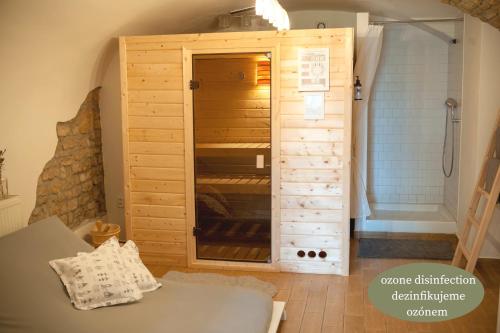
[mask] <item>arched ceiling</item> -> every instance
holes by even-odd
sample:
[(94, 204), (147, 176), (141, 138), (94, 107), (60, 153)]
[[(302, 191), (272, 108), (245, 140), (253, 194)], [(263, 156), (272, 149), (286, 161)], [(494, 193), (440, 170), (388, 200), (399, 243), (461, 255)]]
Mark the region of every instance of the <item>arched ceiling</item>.
[(500, 30), (500, 0), (484, 0), (480, 1), (462, 0), (441, 0), (441, 2), (452, 5), (475, 17), (477, 17), (483, 21), (490, 24)]
[(441, 3), (437, 0), (344, 0), (282, 0), (280, 1), (287, 10), (322, 9), (362, 12), (369, 12), (373, 15), (379, 16), (390, 17), (427, 18), (433, 18), (456, 17), (461, 15), (460, 11), (448, 5)]
[[(287, 11), (308, 10), (333, 10), (353, 12), (369, 12), (370, 15), (395, 19), (418, 19), (441, 18), (454, 18), (462, 16), (462, 12), (455, 7), (442, 3), (438, 0), (333, 0), (278, 0)], [(187, 1), (190, 3), (198, 3), (192, 7), (197, 11), (193, 15), (199, 19), (199, 26), (187, 24), (183, 27), (188, 31), (198, 29), (202, 30), (207, 28), (211, 21), (218, 15), (254, 5), (254, 0), (205, 0), (203, 1)], [(187, 4), (183, 4), (177, 8), (182, 9)], [(168, 3), (176, 2), (171, 0)], [(192, 21), (188, 23), (196, 23)]]
[[(117, 27), (122, 34), (129, 26), (132, 34), (144, 32), (133, 31), (134, 25), (149, 26), (153, 29), (152, 33), (200, 32), (210, 30), (217, 16), (235, 10), (255, 5), (253, 0), (190, 0), (186, 1), (174, 0), (121, 0), (118, 6), (106, 1), (93, 1), (95, 6), (102, 8), (104, 12), (110, 12), (111, 8), (115, 16), (123, 12), (124, 16), (122, 22), (127, 23), (122, 27)], [(458, 17), (462, 15), (461, 11), (452, 6), (442, 3), (438, 0), (296, 0), (279, 0), (285, 9), (289, 11), (304, 10), (334, 10), (356, 12), (368, 12), (372, 15), (396, 19), (450, 18)], [(134, 16), (130, 17), (131, 9), (135, 7)]]

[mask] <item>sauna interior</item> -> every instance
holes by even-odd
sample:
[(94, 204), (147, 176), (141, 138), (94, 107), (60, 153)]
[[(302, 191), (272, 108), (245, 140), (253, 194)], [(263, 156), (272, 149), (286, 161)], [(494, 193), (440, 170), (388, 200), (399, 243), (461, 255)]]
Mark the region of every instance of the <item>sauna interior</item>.
[[(500, 333), (500, 135), (500, 5), (498, 0), (124, 0), (118, 1), (0, 0), (0, 311), (0, 333), (107, 333), (111, 332), (180, 333)], [(444, 264), (445, 270), (460, 266), (462, 275), (472, 274), (484, 290), (483, 299), (470, 312), (436, 321), (404, 320), (380, 307), (370, 288), (383, 274), (409, 264)]]
[(195, 230), (196, 242), (196, 258), (201, 259), (219, 259), (256, 262), (271, 262), (271, 65), (270, 61), (271, 53), (242, 54), (198, 55), (193, 56), (193, 102), (196, 216)]

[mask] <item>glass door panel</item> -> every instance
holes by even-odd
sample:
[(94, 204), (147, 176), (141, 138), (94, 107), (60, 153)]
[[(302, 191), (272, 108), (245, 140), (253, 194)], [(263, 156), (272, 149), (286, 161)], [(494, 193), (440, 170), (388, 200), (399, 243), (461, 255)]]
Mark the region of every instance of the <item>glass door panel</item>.
[(271, 262), (271, 64), (269, 54), (263, 53), (241, 54), (193, 55), (193, 81), (195, 176), (196, 210), (196, 225), (195, 230), (197, 259), (203, 259), (260, 262)]

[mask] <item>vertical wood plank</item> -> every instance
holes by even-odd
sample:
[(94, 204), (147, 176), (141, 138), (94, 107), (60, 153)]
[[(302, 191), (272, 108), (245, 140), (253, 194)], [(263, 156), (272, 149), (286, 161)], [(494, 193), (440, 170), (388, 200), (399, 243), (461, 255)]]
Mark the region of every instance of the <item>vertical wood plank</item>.
[(272, 178), (271, 190), (272, 194), (272, 261), (276, 268), (279, 269), (280, 255), (280, 238), (281, 234), (280, 230), (281, 220), (281, 165), (280, 161), (281, 145), (281, 136), (280, 131), (281, 127), (280, 114), (280, 94), (274, 92), (280, 92), (280, 87), (281, 79), (279, 63), (281, 58), (280, 47), (280, 42), (276, 46), (272, 51), (271, 67), (272, 89), (271, 94), (272, 98), (271, 121), (271, 134)]
[(132, 225), (130, 212), (131, 206), (130, 170), (129, 155), (129, 140), (128, 131), (129, 127), (128, 122), (128, 95), (127, 72), (127, 49), (125, 37), (120, 37), (119, 40), (120, 66), (121, 99), (122, 117), (122, 129), (123, 169), (124, 191), (124, 201), (125, 227), (126, 239), (132, 239)]
[(348, 68), (345, 82), (344, 97), (344, 133), (343, 166), (342, 187), (343, 185), (343, 217), (342, 221), (343, 229), (343, 243), (342, 274), (346, 276), (349, 275), (350, 235), (350, 205), (351, 153), (352, 113), (352, 100), (353, 68), (353, 51), (354, 47), (353, 42), (353, 29), (345, 29), (345, 53), (344, 60), (346, 63), (346, 67)]
[(196, 259), (196, 241), (192, 235), (192, 231), (195, 224), (195, 197), (194, 188), (195, 184), (194, 177), (194, 159), (193, 126), (193, 92), (189, 87), (189, 83), (192, 78), (192, 51), (185, 48), (182, 49), (183, 68), (184, 112), (184, 125), (185, 161), (184, 165), (185, 169), (186, 217), (187, 252), (187, 262), (189, 267)]

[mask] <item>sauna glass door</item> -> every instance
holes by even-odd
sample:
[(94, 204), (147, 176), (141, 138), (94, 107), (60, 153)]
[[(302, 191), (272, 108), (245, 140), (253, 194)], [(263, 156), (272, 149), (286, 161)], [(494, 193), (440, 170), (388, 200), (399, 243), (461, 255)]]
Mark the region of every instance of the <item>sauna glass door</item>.
[(198, 259), (258, 262), (271, 262), (271, 73), (270, 53), (193, 55), (193, 78), (191, 85), (193, 92), (194, 122), (194, 149), (196, 213), (196, 225), (193, 231), (196, 238), (196, 254)]

